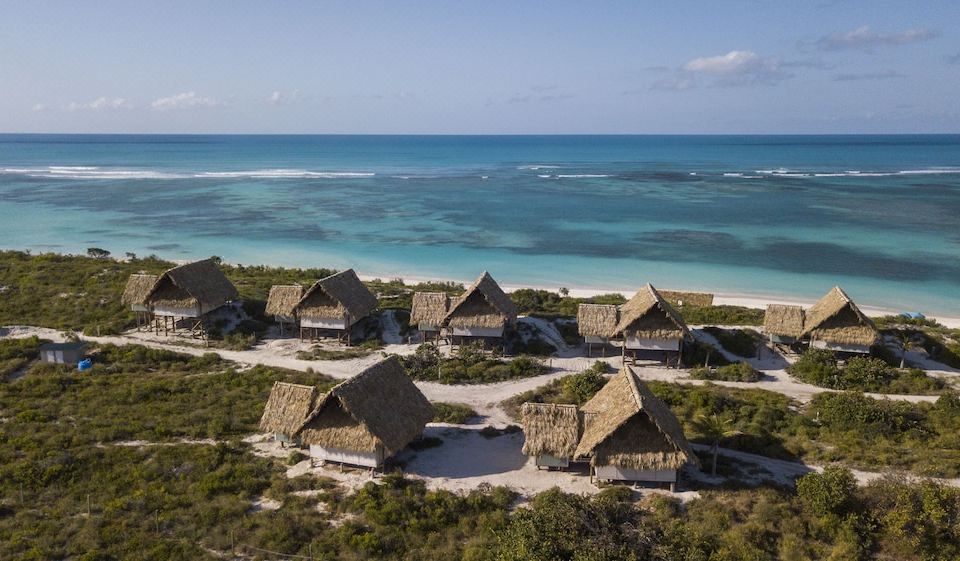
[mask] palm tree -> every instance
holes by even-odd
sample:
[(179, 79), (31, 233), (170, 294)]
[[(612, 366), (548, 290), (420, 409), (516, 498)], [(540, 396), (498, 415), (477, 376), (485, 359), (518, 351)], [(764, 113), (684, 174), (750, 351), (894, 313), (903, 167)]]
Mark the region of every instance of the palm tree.
[(695, 428), (705, 437), (711, 442), (712, 464), (711, 476), (716, 476), (717, 459), (719, 446), (720, 441), (724, 438), (735, 436), (742, 433), (733, 428), (733, 421), (725, 417), (720, 417), (715, 413), (710, 415), (701, 414), (695, 422)]
[(914, 347), (913, 336), (912, 332), (905, 330), (898, 330), (894, 332), (894, 340), (901, 352), (901, 360), (899, 368), (901, 369), (905, 368), (906, 354), (910, 349)]

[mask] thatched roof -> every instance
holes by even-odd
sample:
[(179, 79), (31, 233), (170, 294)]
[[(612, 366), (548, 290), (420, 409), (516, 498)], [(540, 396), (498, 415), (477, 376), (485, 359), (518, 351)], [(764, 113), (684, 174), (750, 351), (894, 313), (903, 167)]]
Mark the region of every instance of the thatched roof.
[(351, 323), (368, 316), (378, 305), (377, 299), (360, 280), (352, 268), (324, 278), (318, 281), (307, 290), (296, 307), (297, 314), (302, 317), (312, 317), (339, 318), (349, 316)]
[(697, 460), (685, 438), (678, 420), (664, 403), (654, 396), (647, 386), (640, 381), (630, 367), (625, 367), (589, 401), (583, 405), (583, 434), (576, 450), (576, 456), (590, 456), (592, 465), (615, 465), (637, 469), (677, 469), (687, 462)]
[(315, 408), (317, 399), (321, 394), (317, 387), (276, 381), (266, 402), (259, 426), (260, 430), (267, 433), (293, 435), (305, 421), (310, 413)]
[(791, 305), (770, 304), (767, 308), (764, 317), (764, 332), (768, 335), (772, 335), (796, 338), (799, 338), (803, 331), (805, 314), (803, 308), (799, 306)]
[(580, 434), (580, 420), (577, 406), (566, 404), (524, 403), (521, 408), (522, 422), (525, 436), (525, 440), (522, 450), (524, 454), (533, 456), (547, 454), (559, 458), (572, 458), (576, 450)]
[(295, 308), (304, 295), (304, 287), (300, 285), (297, 284), (293, 285), (275, 285), (271, 286), (266, 305), (265, 314), (275, 316), (290, 316), (294, 315)]
[(425, 397), (409, 378), (396, 357), (391, 357), (372, 366), (350, 379), (334, 387), (323, 398), (298, 431), (304, 444), (311, 444), (357, 451), (373, 452), (379, 444), (391, 455), (397, 453), (423, 432), (424, 427), (434, 416), (433, 408)]
[(441, 325), (459, 328), (496, 328), (516, 322), (518, 312), (516, 306), (486, 270), (462, 295), (451, 304), (450, 308)]
[(583, 336), (604, 337), (609, 337), (613, 335), (618, 322), (618, 311), (617, 306), (604, 304), (589, 304), (581, 303), (578, 307), (577, 320), (579, 333)]
[(198, 307), (202, 315), (238, 298), (238, 294), (234, 286), (211, 259), (207, 259), (171, 268), (161, 275), (147, 297), (147, 304), (154, 306), (165, 306), (177, 308), (189, 308)]
[(877, 337), (877, 331), (875, 326), (869, 318), (865, 316), (840, 287), (836, 286), (806, 312), (803, 332), (801, 336), (830, 343), (860, 345), (868, 346), (873, 344)]
[(690, 333), (684, 321), (674, 309), (657, 291), (650, 283), (642, 288), (627, 302), (621, 306), (618, 324), (614, 329), (614, 333), (642, 338), (657, 339), (678, 339), (690, 337)]
[(416, 292), (413, 297), (410, 320), (410, 325), (418, 325), (439, 326), (447, 314), (450, 304), (450, 298), (446, 293), (424, 292)]
[(691, 292), (683, 291), (659, 290), (661, 296), (673, 305), (677, 305), (690, 306), (704, 307), (713, 305), (714, 295), (710, 293)]
[(128, 280), (121, 298), (121, 302), (125, 305), (145, 305), (148, 296), (159, 277), (151, 274), (131, 274)]

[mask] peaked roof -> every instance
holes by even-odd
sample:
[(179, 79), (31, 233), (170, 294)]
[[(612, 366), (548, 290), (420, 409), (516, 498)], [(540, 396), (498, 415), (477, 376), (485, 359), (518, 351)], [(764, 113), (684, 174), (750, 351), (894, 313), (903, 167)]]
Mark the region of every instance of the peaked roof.
[(769, 304), (765, 312), (764, 319), (764, 332), (769, 335), (774, 335), (799, 338), (803, 331), (805, 315), (802, 306), (791, 305)]
[(266, 402), (259, 426), (260, 430), (264, 432), (289, 435), (293, 435), (303, 423), (314, 408), (317, 400), (321, 394), (317, 387), (276, 381)]
[(801, 336), (839, 344), (852, 344), (869, 346), (877, 339), (877, 330), (872, 321), (865, 315), (839, 286), (835, 286), (806, 312), (804, 326)]
[(429, 292), (416, 292), (413, 297), (412, 302), (410, 322), (411, 325), (422, 325), (439, 326), (447, 314), (450, 304), (450, 299), (449, 295), (445, 293)]
[(548, 454), (558, 458), (572, 458), (576, 450), (580, 434), (580, 418), (577, 405), (567, 404), (533, 403), (528, 402), (521, 406), (521, 415), (525, 439), (522, 452), (527, 455), (539, 455)]
[(484, 271), (476, 281), (458, 298), (451, 305), (449, 311), (443, 320), (442, 325), (446, 326), (466, 328), (475, 327), (487, 327), (494, 328), (516, 322), (518, 311), (516, 306), (487, 271)]
[(126, 305), (145, 305), (148, 297), (159, 276), (151, 274), (131, 274), (128, 280), (121, 298), (121, 302)]
[(366, 288), (353, 269), (347, 269), (319, 280), (308, 289), (295, 307), (299, 315), (310, 317), (341, 317), (348, 314), (353, 321), (361, 319), (369, 315), (378, 305), (377, 298)]
[[(594, 397), (581, 407), (584, 414), (583, 434), (576, 449), (576, 456), (592, 455), (591, 462), (595, 465), (623, 465), (640, 469), (677, 468), (688, 461), (697, 461), (684, 435), (680, 423), (666, 405), (655, 396), (630, 367), (625, 367), (607, 383)], [(650, 432), (659, 433), (663, 438), (658, 438)]]
[(608, 304), (595, 304), (581, 303), (578, 307), (577, 320), (579, 333), (584, 336), (605, 337), (609, 337), (613, 335), (618, 322), (618, 309), (616, 305)]
[(391, 454), (395, 454), (422, 433), (425, 425), (433, 418), (434, 412), (430, 403), (406, 374), (397, 357), (392, 356), (366, 369), (352, 378), (337, 385), (324, 396), (297, 432), (305, 444), (315, 444), (352, 450), (373, 452), (379, 444)]
[(205, 259), (169, 269), (160, 276), (145, 300), (151, 305), (165, 305), (175, 307), (199, 307), (201, 313), (207, 313), (239, 297), (235, 287), (211, 259)]
[(302, 298), (304, 293), (304, 287), (298, 284), (292, 285), (275, 285), (271, 286), (266, 305), (265, 312), (266, 315), (280, 316), (292, 316), (297, 305)]
[(677, 339), (690, 337), (690, 331), (680, 316), (674, 309), (657, 291), (649, 282), (642, 288), (627, 302), (620, 307), (619, 321), (614, 329), (614, 334), (629, 332), (638, 337), (656, 339)]

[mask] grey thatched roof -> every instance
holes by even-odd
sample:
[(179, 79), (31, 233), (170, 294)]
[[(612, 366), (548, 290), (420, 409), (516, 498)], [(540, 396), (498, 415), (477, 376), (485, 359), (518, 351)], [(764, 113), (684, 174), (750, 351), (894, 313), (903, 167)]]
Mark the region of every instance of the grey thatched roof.
[(125, 305), (146, 305), (147, 298), (159, 277), (158, 275), (148, 274), (131, 274), (128, 280), (121, 298), (121, 302)]
[(877, 337), (877, 330), (873, 323), (856, 305), (839, 286), (835, 286), (806, 312), (803, 332), (801, 336), (837, 344), (872, 345)]
[(576, 450), (576, 457), (590, 456), (592, 465), (616, 465), (638, 469), (676, 469), (689, 461), (698, 462), (689, 446), (679, 422), (667, 406), (655, 396), (630, 367), (625, 366), (620, 373), (611, 379), (596, 395), (581, 408), (583, 415), (583, 433)]
[(328, 317), (337, 318), (349, 316), (351, 324), (369, 315), (378, 305), (377, 298), (369, 291), (356, 274), (352, 268), (319, 280), (306, 291), (296, 307), (297, 316), (306, 317)]
[(305, 291), (304, 287), (298, 284), (292, 285), (275, 285), (271, 286), (266, 305), (265, 314), (275, 316), (293, 316), (297, 305), (302, 298)]
[(234, 286), (211, 258), (172, 268), (163, 273), (151, 290), (146, 300), (148, 305), (184, 308), (199, 307), (201, 315), (210, 312), (239, 297)]
[(618, 322), (618, 309), (616, 305), (600, 304), (593, 304), (581, 303), (578, 307), (577, 321), (579, 334), (583, 336), (604, 337), (610, 337), (613, 335)]
[(315, 407), (318, 398), (321, 394), (317, 387), (276, 381), (266, 402), (259, 426), (261, 431), (276, 434), (293, 435), (305, 421), (310, 413)]
[(799, 338), (803, 330), (805, 314), (803, 308), (799, 306), (791, 305), (770, 304), (767, 308), (764, 317), (764, 332), (768, 335), (773, 335), (786, 337)]
[(396, 357), (390, 357), (370, 367), (348, 380), (334, 387), (323, 398), (297, 432), (304, 444), (312, 444), (358, 451), (373, 452), (379, 444), (390, 454), (397, 453), (422, 433), (425, 426), (435, 415), (431, 404), (410, 379)]
[(657, 291), (650, 283), (642, 288), (627, 302), (620, 307), (619, 320), (613, 333), (652, 339), (675, 339), (690, 338), (690, 333), (685, 323), (680, 316), (674, 309)]
[(573, 458), (580, 436), (580, 419), (577, 406), (566, 404), (528, 403), (522, 404), (521, 413), (525, 439), (522, 452), (527, 455), (541, 455), (546, 454), (560, 458)]
[(514, 324), (517, 319), (517, 307), (486, 270), (462, 295), (451, 304), (450, 308), (441, 325), (459, 328), (494, 328)]
[(439, 326), (447, 314), (450, 304), (450, 299), (449, 295), (445, 293), (425, 292), (417, 292), (413, 295), (410, 320), (410, 325), (418, 325)]

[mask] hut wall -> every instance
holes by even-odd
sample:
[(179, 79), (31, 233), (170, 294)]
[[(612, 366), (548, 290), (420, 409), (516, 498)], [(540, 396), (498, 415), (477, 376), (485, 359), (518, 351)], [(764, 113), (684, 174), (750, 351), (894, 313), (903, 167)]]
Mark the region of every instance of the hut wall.
[(420, 323), (417, 328), (419, 331), (426, 332), (437, 332), (441, 329), (435, 325), (431, 325)]
[(455, 336), (484, 337), (502, 337), (504, 329), (501, 325), (501, 327), (490, 328), (478, 327), (461, 328), (453, 327), (451, 329), (451, 334)]
[(165, 317), (184, 317), (191, 318), (200, 317), (201, 313), (199, 307), (184, 307), (182, 308), (169, 306), (157, 305), (153, 311), (156, 316)]
[(41, 360), (46, 363), (65, 364), (75, 364), (82, 358), (84, 353), (82, 349), (50, 349), (41, 351)]
[(677, 470), (640, 470), (624, 467), (609, 465), (607, 466), (597, 466), (595, 469), (595, 475), (599, 480), (633, 481), (660, 482), (676, 483), (677, 479)]
[(324, 317), (300, 317), (300, 323), (301, 327), (339, 330), (346, 329), (349, 327), (345, 318)]
[(276, 322), (281, 323), (292, 324), (296, 324), (296, 317), (291, 315), (275, 315), (274, 317)]
[(649, 350), (676, 351), (680, 350), (680, 339), (655, 339), (632, 337), (627, 337), (625, 344), (627, 349), (636, 350)]
[(836, 343), (820, 340), (813, 340), (810, 345), (812, 348), (825, 349), (835, 351), (849, 353), (866, 354), (870, 354), (870, 347), (865, 345), (861, 345), (845, 343)]
[(547, 454), (545, 454), (536, 456), (535, 461), (535, 465), (538, 467), (550, 467), (565, 468), (569, 466), (569, 458), (560, 458)]
[(371, 452), (359, 451), (333, 447), (326, 447), (319, 445), (310, 445), (309, 449), (311, 457), (318, 460), (329, 462), (373, 468), (377, 468), (383, 465), (385, 458), (385, 452), (382, 446), (377, 446), (375, 451)]
[(130, 311), (139, 312), (149, 312), (150, 310), (148, 306), (141, 304), (132, 304), (130, 308), (132, 310)]
[(797, 342), (797, 338), (783, 335), (769, 334), (769, 340), (774, 343), (785, 344), (789, 345)]
[(608, 338), (604, 337), (594, 336), (585, 336), (584, 339), (586, 343), (597, 344), (604, 344), (608, 342)]

